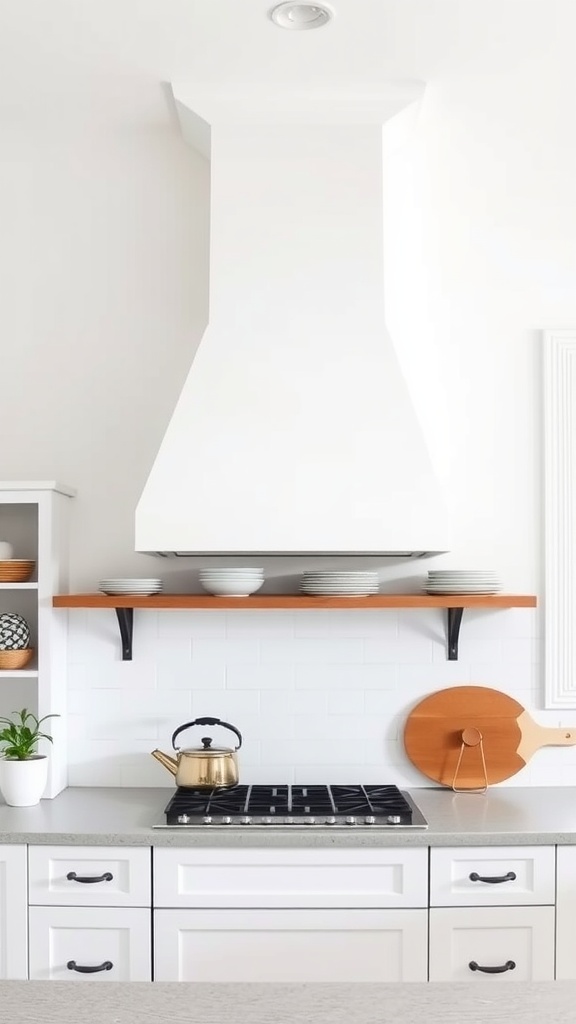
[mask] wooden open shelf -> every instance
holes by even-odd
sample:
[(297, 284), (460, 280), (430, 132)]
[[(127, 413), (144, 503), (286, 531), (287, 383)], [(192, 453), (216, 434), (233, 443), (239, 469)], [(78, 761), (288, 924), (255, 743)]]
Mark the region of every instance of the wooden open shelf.
[(109, 608), (124, 607), (158, 609), (209, 609), (252, 608), (298, 609), (307, 608), (423, 608), (476, 607), (491, 608), (536, 607), (536, 597), (531, 595), (469, 595), (381, 594), (365, 597), (346, 596), (320, 597), (301, 595), (253, 595), (246, 597), (221, 597), (193, 594), (161, 594), (150, 596), (111, 596), (100, 593), (57, 595), (52, 599), (54, 607), (79, 608)]
[(221, 597), (193, 594), (160, 594), (147, 597), (139, 596), (113, 596), (98, 593), (59, 595), (53, 597), (53, 606), (61, 608), (110, 608), (116, 611), (121, 635), (123, 660), (132, 660), (133, 609), (209, 609), (214, 610), (237, 609), (335, 609), (438, 608), (447, 610), (448, 660), (457, 660), (459, 633), (464, 608), (503, 609), (517, 607), (535, 607), (538, 599), (533, 595), (472, 595), (382, 594), (365, 597), (344, 596), (326, 597), (313, 597), (305, 595), (254, 595), (246, 597)]

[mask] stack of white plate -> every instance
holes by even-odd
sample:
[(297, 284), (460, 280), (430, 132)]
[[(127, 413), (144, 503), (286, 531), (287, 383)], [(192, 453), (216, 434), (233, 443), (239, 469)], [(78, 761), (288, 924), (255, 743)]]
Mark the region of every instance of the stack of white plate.
[(160, 579), (136, 578), (117, 578), (115, 579), (106, 579), (99, 581), (98, 589), (105, 594), (117, 596), (150, 596), (161, 592), (163, 583)]
[(474, 570), (453, 570), (430, 570), (425, 585), (425, 591), (429, 594), (493, 594), (501, 590), (501, 580), (494, 571)]
[(313, 596), (328, 596), (332, 595), (351, 596), (366, 596), (378, 593), (379, 589), (379, 578), (377, 572), (365, 571), (342, 570), (332, 571), (313, 570), (304, 572), (300, 584), (300, 591), (305, 594)]
[(264, 570), (260, 568), (252, 568), (236, 568), (204, 569), (200, 571), (199, 576), (200, 583), (205, 590), (215, 596), (246, 597), (260, 589), (264, 581)]

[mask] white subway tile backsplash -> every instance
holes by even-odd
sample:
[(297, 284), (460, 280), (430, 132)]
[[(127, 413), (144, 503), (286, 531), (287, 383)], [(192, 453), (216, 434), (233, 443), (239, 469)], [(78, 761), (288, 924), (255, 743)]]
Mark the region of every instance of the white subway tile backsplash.
[(192, 638), (192, 660), (195, 665), (202, 665), (225, 664), (226, 666), (233, 665), (257, 665), (259, 660), (259, 647), (257, 638), (237, 638), (233, 639), (223, 638)]
[(348, 691), (343, 689), (331, 691), (327, 694), (327, 713), (331, 715), (358, 715), (364, 713), (366, 696), (364, 690), (356, 690)]
[(413, 636), (405, 639), (375, 636), (364, 639), (363, 644), (363, 659), (365, 663), (388, 664), (396, 665), (410, 663), (428, 664), (432, 662), (434, 646), (433, 640), (429, 638)]
[(360, 663), (353, 665), (330, 665), (320, 666), (296, 665), (296, 688), (303, 689), (324, 686), (329, 690), (343, 689), (351, 693), (373, 688), (395, 689), (397, 680), (397, 670), (394, 665), (389, 672), (387, 666), (373, 665), (367, 665)]
[[(179, 669), (185, 666), (189, 669), (192, 658), (192, 639), (186, 635), (178, 636), (174, 635), (169, 637), (164, 636), (156, 638), (152, 659), (154, 663), (165, 668), (175, 667)], [(134, 662), (139, 664), (145, 660), (140, 649), (134, 644), (133, 652)]]
[(181, 610), (159, 611), (157, 629), (159, 638), (185, 637), (192, 638), (224, 638), (226, 634), (225, 612), (200, 609), (196, 610)]
[(272, 664), (268, 665), (228, 665), (226, 671), (226, 688), (231, 689), (254, 689), (259, 690), (278, 689), (287, 690), (294, 686), (295, 669), (293, 665)]
[(157, 686), (160, 691), (167, 689), (174, 689), (193, 690), (197, 688), (223, 689), (226, 684), (226, 667), (224, 663), (193, 663), (185, 659), (180, 663), (160, 663), (158, 667)]
[[(417, 701), (440, 688), (462, 685), (492, 686), (511, 694), (543, 724), (560, 725), (561, 714), (541, 712), (542, 658), (538, 612), (529, 608), (501, 612), (465, 610), (461, 627), (459, 661), (446, 661), (446, 614), (440, 610), (278, 610), (244, 609), (215, 611), (135, 612), (134, 661), (122, 663), (116, 618), (109, 610), (76, 610), (69, 620), (70, 784), (75, 785), (158, 785), (160, 811), (165, 803), (163, 789), (174, 786), (171, 775), (149, 756), (155, 745), (170, 751), (171, 734), (178, 726), (199, 716), (219, 717), (239, 727), (244, 739), (239, 755), (243, 782), (355, 782), (394, 783), (402, 787), (433, 785), (406, 758), (402, 738), (406, 716)], [(508, 784), (576, 784), (576, 747), (546, 748)], [(233, 745), (234, 737), (223, 733), (218, 742)], [(197, 743), (192, 730), (189, 746)]]
[(457, 661), (451, 662), (444, 661), (442, 664), (422, 665), (415, 663), (398, 666), (398, 693), (407, 701), (419, 699), (437, 690), (455, 686), (470, 685), (469, 672), (469, 667), (466, 662)]
[(324, 765), (330, 763), (339, 763), (343, 765), (349, 765), (357, 762), (359, 752), (357, 744), (344, 744), (339, 740), (327, 737), (321, 740), (308, 740), (299, 738), (287, 739), (279, 739), (267, 738), (262, 740), (261, 747), (262, 764), (273, 762), (279, 765), (295, 766), (304, 763), (319, 765)]
[(327, 641), (324, 637), (295, 638), (291, 641), (265, 638), (260, 641), (260, 659), (262, 664), (288, 664), (305, 665), (309, 664), (322, 666), (331, 665), (356, 664), (362, 660), (362, 640), (354, 638), (343, 638), (336, 636)]
[[(260, 713), (260, 693), (258, 689), (214, 690), (209, 688), (201, 689), (194, 688), (191, 695), (192, 699), (192, 711), (193, 717), (217, 717), (235, 725), (236, 719), (241, 720), (247, 715), (255, 715)], [(226, 745), (232, 745), (235, 737), (228, 731)]]
[(396, 638), (398, 634), (398, 612), (394, 609), (378, 609), (365, 611), (357, 609), (339, 609), (334, 611), (327, 609), (305, 609), (294, 612), (294, 632), (296, 637), (311, 638), (331, 638), (335, 637), (352, 638), (363, 638), (374, 633), (383, 637)]
[(504, 665), (511, 664), (515, 666), (531, 666), (536, 663), (538, 655), (538, 641), (536, 637), (528, 638), (522, 638), (504, 637), (501, 641), (501, 658)]
[(259, 639), (264, 636), (268, 638), (290, 638), (294, 636), (294, 620), (292, 612), (279, 609), (260, 609), (256, 610), (244, 609), (226, 611), (226, 636), (230, 638), (245, 637), (255, 637)]
[(270, 718), (276, 717), (285, 720), (289, 717), (300, 714), (309, 714), (323, 717), (327, 712), (328, 695), (325, 689), (315, 690), (310, 689), (301, 691), (295, 690), (266, 689), (260, 691), (260, 713)]
[(385, 769), (384, 775), (382, 763), (370, 764), (359, 763), (343, 764), (339, 761), (331, 764), (318, 765), (314, 763), (303, 763), (294, 770), (294, 782), (298, 784), (308, 784), (313, 785), (324, 784), (341, 785), (362, 784), (393, 784), (395, 780), (391, 779), (389, 771)]

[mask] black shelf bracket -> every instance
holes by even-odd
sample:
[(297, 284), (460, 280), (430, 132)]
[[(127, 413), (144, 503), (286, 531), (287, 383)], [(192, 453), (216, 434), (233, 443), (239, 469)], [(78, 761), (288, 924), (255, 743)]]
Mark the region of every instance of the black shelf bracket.
[(463, 612), (463, 607), (454, 608), (450, 606), (447, 610), (448, 628), (448, 660), (453, 661), (458, 659), (458, 648), (459, 636)]
[(120, 631), (122, 646), (122, 661), (132, 661), (133, 631), (133, 623), (134, 609), (130, 607), (116, 607), (115, 611), (117, 616)]

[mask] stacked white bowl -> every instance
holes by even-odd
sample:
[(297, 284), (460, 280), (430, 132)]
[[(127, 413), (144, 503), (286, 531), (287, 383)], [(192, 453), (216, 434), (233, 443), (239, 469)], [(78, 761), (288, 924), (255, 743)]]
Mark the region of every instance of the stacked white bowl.
[(202, 586), (206, 591), (215, 596), (246, 597), (260, 589), (264, 582), (264, 572), (263, 568), (242, 567), (240, 568), (221, 568), (215, 569), (209, 568), (201, 570), (199, 574), (199, 579)]
[(153, 578), (117, 578), (113, 579), (105, 579), (99, 581), (98, 589), (102, 592), (108, 595), (119, 596), (150, 596), (161, 592), (162, 588), (162, 580)]

